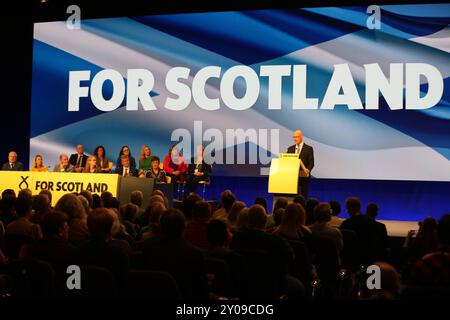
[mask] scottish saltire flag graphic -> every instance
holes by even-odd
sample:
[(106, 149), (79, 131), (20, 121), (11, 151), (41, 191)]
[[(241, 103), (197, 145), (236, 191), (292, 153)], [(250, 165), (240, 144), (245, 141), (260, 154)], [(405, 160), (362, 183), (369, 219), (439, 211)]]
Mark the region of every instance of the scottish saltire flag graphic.
[[(292, 144), (292, 130), (302, 129), (307, 143), (314, 147), (316, 163), (313, 176), (324, 178), (450, 181), (450, 4), (445, 4), (380, 6), (380, 29), (369, 29), (367, 7), (314, 8), (291, 10), (269, 10), (180, 14), (81, 20), (81, 29), (70, 30), (64, 21), (35, 23), (34, 34), (30, 163), (36, 154), (42, 155), (47, 165), (57, 164), (60, 153), (72, 153), (77, 143), (82, 143), (91, 154), (97, 145), (103, 145), (110, 160), (115, 162), (121, 146), (128, 145), (137, 158), (143, 144), (149, 144), (153, 154), (163, 157), (172, 143), (171, 136), (176, 129), (184, 129), (194, 136), (199, 130), (205, 146), (214, 139), (211, 135), (225, 139), (227, 129), (255, 129), (258, 135), (234, 144), (244, 144), (247, 151), (257, 147), (269, 156), (275, 156)], [(349, 65), (361, 102), (365, 104), (365, 64), (377, 63), (387, 76), (392, 63), (424, 63), (436, 67), (442, 75), (444, 86), (442, 98), (435, 107), (423, 110), (391, 110), (382, 98), (379, 110), (351, 110), (345, 106), (337, 106), (332, 110), (292, 110), (293, 90), (292, 81), (283, 81), (281, 110), (267, 109), (268, 83), (261, 80), (260, 94), (254, 106), (242, 112), (223, 107), (214, 111), (202, 110), (192, 101), (184, 111), (173, 111), (162, 107), (170, 93), (164, 83), (167, 72), (174, 67), (184, 67), (192, 70), (184, 83), (191, 85), (193, 74), (207, 66), (220, 66), (224, 70), (237, 65), (246, 65), (259, 72), (261, 65), (307, 65), (307, 96), (322, 100), (332, 77), (334, 65), (345, 64)], [(150, 69), (156, 81), (150, 94), (158, 110), (152, 111), (128, 111), (123, 106), (109, 112), (99, 111), (89, 98), (81, 98), (78, 112), (68, 112), (69, 72), (76, 70), (91, 70), (91, 78), (103, 69), (115, 69), (126, 79), (128, 69)], [(259, 175), (261, 162), (257, 161), (258, 170), (252, 170), (248, 163), (216, 166), (213, 173), (227, 175)], [(220, 81), (212, 78), (205, 87), (207, 97), (220, 97)], [(103, 96), (113, 96), (113, 87), (107, 80), (103, 87)], [(245, 84), (237, 81), (234, 88), (238, 95), (245, 91)], [(216, 153), (228, 154), (233, 148), (224, 143)], [(420, 88), (425, 96), (428, 89), (427, 79), (421, 79)], [(266, 132), (278, 132), (276, 143), (262, 133)], [(89, 89), (89, 82), (80, 82)]]

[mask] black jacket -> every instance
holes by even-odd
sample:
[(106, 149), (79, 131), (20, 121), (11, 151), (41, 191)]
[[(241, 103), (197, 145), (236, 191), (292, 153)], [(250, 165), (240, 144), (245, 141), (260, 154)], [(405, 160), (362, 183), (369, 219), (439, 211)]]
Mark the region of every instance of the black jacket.
[[(76, 167), (78, 156), (78, 154), (71, 154), (70, 158), (69, 159), (69, 163), (75, 167)], [(82, 155), (81, 166), (79, 166), (84, 168), (86, 165), (86, 164), (88, 157), (88, 156), (84, 154)]]
[[(304, 143), (300, 153), (299, 157), (302, 161), (305, 167), (311, 172), (314, 166), (314, 153), (313, 148), (305, 143)], [(288, 148), (287, 153), (295, 153), (295, 145), (293, 145)]]

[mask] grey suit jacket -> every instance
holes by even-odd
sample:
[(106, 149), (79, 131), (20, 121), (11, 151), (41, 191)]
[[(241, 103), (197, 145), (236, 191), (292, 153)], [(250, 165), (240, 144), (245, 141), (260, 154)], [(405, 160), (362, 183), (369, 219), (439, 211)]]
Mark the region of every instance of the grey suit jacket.
[(63, 169), (61, 165), (62, 164), (59, 164), (55, 165), (55, 166), (53, 171), (56, 172), (73, 172), (74, 170), (74, 166), (70, 164), (65, 168)]

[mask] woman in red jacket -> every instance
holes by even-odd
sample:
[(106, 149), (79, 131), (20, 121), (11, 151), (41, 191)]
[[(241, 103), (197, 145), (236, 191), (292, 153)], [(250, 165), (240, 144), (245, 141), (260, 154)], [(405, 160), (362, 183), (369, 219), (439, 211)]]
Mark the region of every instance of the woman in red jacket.
[(187, 169), (184, 158), (175, 145), (174, 145), (169, 148), (168, 153), (165, 158), (163, 164), (163, 168), (167, 175), (171, 177), (171, 181), (174, 185), (178, 182), (183, 183), (185, 179), (184, 175)]

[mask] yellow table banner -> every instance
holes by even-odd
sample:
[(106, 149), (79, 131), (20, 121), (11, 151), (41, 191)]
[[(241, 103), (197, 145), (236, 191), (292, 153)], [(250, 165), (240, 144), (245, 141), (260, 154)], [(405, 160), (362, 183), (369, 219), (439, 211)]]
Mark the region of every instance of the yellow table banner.
[(119, 181), (119, 175), (115, 174), (75, 173), (43, 172), (19, 171), (0, 171), (0, 193), (7, 189), (13, 189), (17, 193), (22, 189), (30, 189), (33, 195), (39, 194), (40, 191), (46, 189), (52, 192), (52, 205), (55, 205), (58, 200), (65, 194), (74, 192), (78, 193), (83, 190), (87, 190), (93, 193), (100, 194), (105, 191), (111, 192), (113, 196), (118, 197)]

